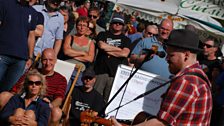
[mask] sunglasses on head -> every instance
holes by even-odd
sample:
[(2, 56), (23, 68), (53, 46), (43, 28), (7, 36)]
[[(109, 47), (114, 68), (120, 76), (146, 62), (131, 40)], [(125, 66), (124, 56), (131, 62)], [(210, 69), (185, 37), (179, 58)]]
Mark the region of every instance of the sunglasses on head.
[(39, 86), (43, 83), (40, 81), (33, 81), (29, 80), (27, 83), (29, 84), (27, 85), (33, 85), (36, 84), (34, 85)]
[(95, 19), (98, 17), (94, 15), (88, 15), (89, 18), (93, 18), (92, 17)]
[(206, 46), (206, 48), (210, 48), (214, 47), (214, 46), (204, 43), (202, 45), (203, 47)]

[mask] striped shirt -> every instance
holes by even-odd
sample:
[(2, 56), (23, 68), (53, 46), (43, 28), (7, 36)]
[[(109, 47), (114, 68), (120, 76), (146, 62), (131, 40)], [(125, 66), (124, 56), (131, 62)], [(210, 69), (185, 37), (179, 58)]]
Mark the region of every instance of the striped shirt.
[(190, 66), (179, 72), (176, 76), (180, 76), (172, 82), (162, 102), (160, 110), (157, 117), (164, 121), (173, 126), (209, 126), (210, 124), (211, 115), (212, 111), (212, 100), (211, 89), (210, 91), (211, 83), (207, 84), (207, 82), (201, 78), (197, 76), (193, 75), (186, 75), (191, 73), (193, 73), (192, 72), (201, 74), (203, 76), (208, 80), (207, 76), (205, 74), (202, 70), (198, 63), (197, 63)]
[[(57, 72), (54, 72), (54, 74), (50, 76), (46, 76), (46, 79), (45, 77), (47, 84), (46, 82), (47, 87), (47, 91), (45, 95), (47, 97), (51, 100), (53, 100), (57, 98), (61, 98), (63, 99), (65, 98), (65, 94), (67, 85), (67, 82), (64, 76)], [(11, 92), (16, 93), (18, 93), (22, 90), (23, 84), (24, 81), (27, 73), (25, 73), (12, 88), (11, 91)]]

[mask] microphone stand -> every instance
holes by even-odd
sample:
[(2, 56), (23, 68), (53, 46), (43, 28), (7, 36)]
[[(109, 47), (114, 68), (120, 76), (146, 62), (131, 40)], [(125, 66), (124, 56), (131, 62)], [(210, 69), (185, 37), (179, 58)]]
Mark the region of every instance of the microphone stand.
[(162, 84), (161, 85), (154, 88), (150, 90), (146, 91), (146, 92), (139, 95), (135, 98), (132, 100), (120, 106), (119, 106), (116, 108), (107, 113), (108, 114), (116, 110), (117, 110), (122, 107), (126, 105), (139, 99), (147, 95), (152, 93), (157, 90), (165, 86), (177, 78), (177, 77), (174, 78)]
[(140, 64), (137, 68), (136, 66), (136, 68), (133, 72), (133, 73), (130, 74), (130, 75), (127, 79), (117, 91), (114, 95), (108, 102), (104, 107), (99, 114), (100, 116), (104, 116), (104, 114), (102, 113), (104, 113), (106, 109), (109, 105), (115, 98), (125, 86), (126, 85), (127, 85), (130, 80), (141, 67), (145, 62), (153, 58), (150, 56), (156, 52), (152, 50), (150, 50), (150, 52), (149, 50), (147, 54), (146, 52), (146, 55), (144, 59)]

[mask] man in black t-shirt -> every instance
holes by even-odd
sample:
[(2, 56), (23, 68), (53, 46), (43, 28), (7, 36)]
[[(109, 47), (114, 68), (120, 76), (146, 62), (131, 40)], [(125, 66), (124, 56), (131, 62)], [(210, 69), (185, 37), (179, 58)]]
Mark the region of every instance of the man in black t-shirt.
[(127, 58), (130, 51), (129, 47), (130, 43), (130, 39), (125, 36), (122, 32), (124, 25), (124, 18), (120, 15), (115, 15), (112, 20), (111, 22), (109, 31), (99, 33), (96, 40), (99, 51), (95, 62), (95, 71), (97, 76), (97, 80), (95, 85), (95, 89), (101, 94), (103, 95), (105, 101), (108, 101), (109, 96), (112, 86), (113, 81), (116, 73), (117, 68), (119, 64), (124, 64), (128, 65), (128, 63)]
[[(198, 59), (203, 69), (207, 75), (212, 84), (212, 89), (213, 99), (217, 99), (215, 98), (218, 91), (216, 86), (215, 81), (217, 77), (218, 76), (221, 69), (220, 70), (221, 61), (217, 58), (218, 56), (217, 54), (219, 50), (219, 42), (216, 38), (209, 36), (201, 45), (203, 49), (203, 53), (202, 56), (199, 55)], [(219, 110), (223, 108), (215, 102), (217, 101), (215, 100), (213, 100), (213, 107), (211, 121), (211, 126), (214, 126), (218, 125), (220, 113), (221, 111)]]
[(212, 82), (215, 77), (212, 77), (212, 72), (216, 69), (214, 68), (219, 68), (221, 63), (222, 62), (218, 59), (216, 54), (217, 54), (219, 46), (219, 43), (217, 39), (213, 37), (212, 38), (211, 36), (207, 38), (203, 44), (202, 42), (203, 53), (201, 57), (200, 54), (198, 58), (200, 65), (201, 63), (202, 67), (206, 73), (210, 80)]
[(96, 79), (94, 70), (90, 68), (88, 68), (83, 72), (82, 79), (84, 85), (82, 86), (78, 86), (74, 88), (72, 96), (71, 110), (70, 113), (70, 125), (73, 126), (79, 126), (81, 125), (80, 120), (80, 116), (81, 112), (86, 110), (89, 109), (99, 113), (102, 112), (105, 105), (102, 95), (99, 94), (93, 87), (95, 83)]

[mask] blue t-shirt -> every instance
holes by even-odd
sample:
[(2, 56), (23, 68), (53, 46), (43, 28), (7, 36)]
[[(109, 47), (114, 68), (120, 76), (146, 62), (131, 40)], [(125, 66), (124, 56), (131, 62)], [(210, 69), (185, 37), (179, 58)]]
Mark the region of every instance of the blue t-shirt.
[(143, 34), (141, 33), (136, 33), (134, 34), (128, 35), (128, 37), (131, 41), (132, 42), (137, 39), (140, 38), (144, 37), (143, 36)]
[[(171, 74), (170, 73), (168, 68), (168, 64), (165, 59), (165, 57), (163, 58), (158, 57), (160, 56), (155, 55), (153, 58), (148, 61), (144, 63), (140, 69), (145, 71), (153, 73), (159, 75), (164, 78), (167, 79), (169, 78)], [(151, 38), (146, 38), (142, 40), (137, 44), (132, 52), (132, 54), (134, 54), (139, 55), (143, 53), (142, 49), (149, 49), (154, 45), (158, 46), (158, 51), (162, 51), (166, 52), (165, 51), (162, 45), (158, 41), (156, 38), (157, 37), (149, 37)]]
[(23, 6), (16, 0), (0, 0), (0, 19), (1, 23), (0, 28), (0, 54), (3, 55), (7, 55), (12, 56), (23, 59), (27, 59), (28, 57), (28, 39), (29, 31), (35, 30), (36, 26), (36, 17), (37, 13), (32, 7), (28, 6)]

